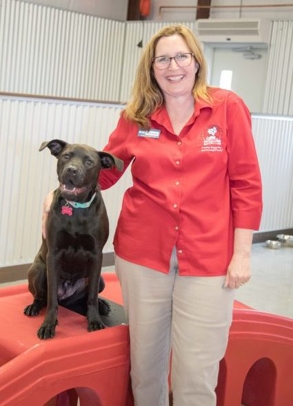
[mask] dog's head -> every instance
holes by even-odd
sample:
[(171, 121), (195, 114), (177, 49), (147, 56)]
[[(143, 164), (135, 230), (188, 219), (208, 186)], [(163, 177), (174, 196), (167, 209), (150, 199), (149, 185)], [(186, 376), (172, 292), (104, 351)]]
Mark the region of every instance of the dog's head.
[(57, 169), (58, 179), (60, 183), (60, 190), (63, 197), (68, 200), (82, 202), (86, 200), (92, 192), (96, 190), (99, 173), (101, 169), (116, 167), (119, 171), (123, 171), (123, 161), (109, 153), (97, 150), (87, 145), (81, 144), (69, 144), (61, 140), (56, 139), (42, 143), (39, 149), (40, 152), (47, 147), (50, 149), (52, 155), (57, 158)]

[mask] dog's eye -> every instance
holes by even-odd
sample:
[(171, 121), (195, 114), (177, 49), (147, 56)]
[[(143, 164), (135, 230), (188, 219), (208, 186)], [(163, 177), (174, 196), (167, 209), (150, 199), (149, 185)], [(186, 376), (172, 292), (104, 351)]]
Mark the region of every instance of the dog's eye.
[(70, 155), (69, 154), (65, 154), (64, 153), (63, 158), (66, 160), (70, 159)]
[(85, 163), (88, 165), (92, 165), (93, 163), (94, 162), (90, 159), (86, 159)]

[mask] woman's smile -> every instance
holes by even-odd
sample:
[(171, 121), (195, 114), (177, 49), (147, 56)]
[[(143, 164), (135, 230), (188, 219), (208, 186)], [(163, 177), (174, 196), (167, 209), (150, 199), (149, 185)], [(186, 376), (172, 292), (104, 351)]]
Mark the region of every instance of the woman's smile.
[(184, 75), (180, 74), (182, 75), (172, 75), (166, 76), (166, 79), (171, 82), (176, 82), (176, 83), (181, 81), (184, 77)]

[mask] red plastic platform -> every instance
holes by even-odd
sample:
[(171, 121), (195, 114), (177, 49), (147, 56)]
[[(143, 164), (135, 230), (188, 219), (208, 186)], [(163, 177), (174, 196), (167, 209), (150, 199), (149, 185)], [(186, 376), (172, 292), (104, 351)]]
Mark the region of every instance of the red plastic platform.
[[(117, 326), (94, 332), (88, 332), (86, 318), (60, 306), (58, 316), (59, 323), (56, 329), (56, 337), (51, 340), (40, 340), (36, 334), (44, 316), (44, 311), (37, 317), (29, 318), (23, 314), (24, 307), (32, 301), (32, 296), (27, 290), (27, 286), (25, 284), (0, 289), (0, 322), (1, 326), (0, 347), (0, 406), (38, 406), (58, 404), (68, 404), (66, 398), (71, 394), (73, 399), (78, 396), (81, 405), (92, 406), (125, 406), (129, 401), (129, 342), (128, 327), (124, 325)], [(103, 293), (111, 300), (116, 299), (121, 302), (121, 296), (118, 291), (119, 284), (114, 274), (105, 275), (105, 280), (107, 287)]]
[[(1, 326), (0, 343), (0, 406), (55, 406), (76, 405), (78, 396), (81, 406), (134, 406), (130, 392), (129, 373), (129, 345), (128, 326), (119, 325), (91, 333), (87, 332), (86, 317), (59, 306), (59, 324), (56, 329), (56, 337), (51, 340), (40, 341), (36, 334), (45, 313), (31, 319), (23, 314), (23, 308), (33, 300), (27, 289), (27, 284), (0, 288), (0, 322)], [(221, 362), (217, 392), (218, 398), (217, 406), (240, 406), (242, 402), (247, 406), (293, 406), (292, 368), (293, 362), (293, 320), (256, 311), (236, 301), (234, 309), (234, 317), (225, 358)], [(123, 304), (120, 286), (115, 274), (104, 274), (106, 289), (101, 293), (103, 297), (119, 305)]]

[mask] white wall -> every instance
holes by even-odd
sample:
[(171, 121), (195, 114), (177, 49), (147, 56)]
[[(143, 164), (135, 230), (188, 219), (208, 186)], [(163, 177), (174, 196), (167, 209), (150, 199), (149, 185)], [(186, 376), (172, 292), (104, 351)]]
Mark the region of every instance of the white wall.
[(98, 17), (39, 5), (21, 1), (2, 0), (0, 11), (0, 86), (1, 92), (97, 100), (119, 101), (120, 74), (123, 56), (125, 22)]
[[(0, 272), (2, 267), (31, 263), (41, 243), (41, 230), (42, 202), (47, 193), (57, 187), (56, 161), (47, 148), (39, 153), (39, 148), (42, 142), (58, 138), (70, 143), (82, 143), (90, 145), (101, 151), (104, 147), (111, 132), (115, 127), (122, 109), (122, 105), (111, 105), (81, 102), (76, 103), (53, 100), (12, 97), (4, 97), (0, 96), (0, 190), (2, 191), (0, 201)], [(110, 225), (110, 234), (103, 252), (113, 252), (112, 242), (124, 192), (132, 183), (128, 171), (113, 187), (102, 192), (107, 209)]]
[[(136, 67), (143, 48), (137, 48), (138, 42), (143, 39), (143, 45), (147, 42), (152, 34), (170, 21), (158, 20), (159, 6), (165, 4), (183, 7), (183, 4), (194, 8), (194, 0), (185, 0), (181, 2), (177, 0), (152, 0), (152, 12), (148, 20), (128, 22), (115, 20), (118, 12), (120, 18), (125, 18), (128, 0), (86, 0), (34, 0), (28, 1), (0, 0), (0, 89), (4, 92), (50, 96), (81, 98), (85, 99), (124, 102), (128, 99)], [(204, 44), (205, 52), (209, 67), (209, 83), (218, 87), (220, 72), (224, 69), (233, 69), (232, 89), (242, 97), (252, 112), (290, 115), (293, 111), (293, 85), (291, 80), (293, 67), (292, 52), (293, 30), (293, 7), (281, 8), (244, 8), (240, 16), (259, 18), (271, 16), (274, 25), (267, 49), (255, 51), (261, 55), (261, 59), (245, 60), (242, 53), (235, 53), (231, 48), (223, 50)], [(173, 17), (195, 30), (195, 14), (188, 10), (173, 8)], [(227, 9), (216, 9), (210, 14), (216, 17), (227, 18)], [(213, 0), (212, 5), (225, 6), (228, 0)], [(281, 15), (292, 19), (279, 22), (273, 18)], [(114, 19), (97, 18), (97, 15), (106, 15)], [(244, 6), (249, 4), (248, 0), (242, 0)], [(229, 4), (240, 5), (239, 0)], [(45, 5), (58, 6), (58, 8), (46, 7)], [(31, 1), (44, 5), (31, 4)], [(234, 18), (237, 12), (233, 8)], [(240, 44), (231, 44), (235, 47)], [(275, 80), (279, 86), (274, 85)]]

